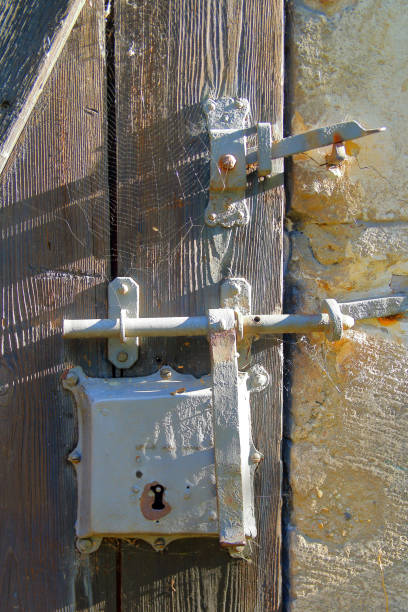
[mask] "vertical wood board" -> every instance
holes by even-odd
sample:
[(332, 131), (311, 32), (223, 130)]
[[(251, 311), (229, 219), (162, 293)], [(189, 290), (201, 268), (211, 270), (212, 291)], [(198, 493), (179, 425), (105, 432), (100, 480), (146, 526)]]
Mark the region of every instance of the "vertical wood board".
[[(76, 481), (73, 468), (65, 459), (75, 445), (77, 433), (76, 414), (71, 398), (60, 386), (60, 377), (67, 368), (79, 363), (91, 375), (110, 374), (101, 343), (65, 343), (62, 338), (62, 318), (106, 316), (106, 289), (109, 272), (109, 211), (107, 191), (104, 42), (103, 2), (99, 0), (85, 6), (75, 25), (47, 86), (38, 102), (2, 175), (0, 184), (2, 241), (1, 250), (2, 324), (0, 368), (1, 470), (0, 609), (29, 611), (116, 610), (116, 548), (108, 541), (94, 557), (81, 556), (75, 549)], [(6, 26), (11, 30), (20, 26), (19, 3), (14, 8), (16, 15)], [(21, 45), (25, 39), (22, 33), (14, 31)], [(27, 40), (27, 53), (32, 41)]]
[[(256, 1), (152, 0), (118, 0), (115, 7), (118, 203), (117, 226), (119, 274), (133, 276), (141, 286), (140, 316), (195, 315), (218, 306), (219, 283), (228, 276), (243, 276), (252, 284), (254, 312), (271, 313), (280, 312), (282, 279), (282, 188), (263, 184), (251, 186), (259, 195), (250, 197), (251, 221), (248, 227), (229, 229), (205, 227), (203, 216), (208, 197), (209, 173), (208, 134), (200, 103), (210, 96), (237, 95), (250, 99), (253, 121), (272, 121), (277, 136), (282, 133), (283, 2), (279, 0)], [(252, 399), (253, 432), (255, 445), (266, 455), (256, 477), (258, 539), (253, 543), (250, 562), (230, 559), (215, 540), (185, 540), (171, 544), (164, 553), (156, 553), (140, 542), (122, 544), (122, 610), (217, 610), (263, 611), (280, 609), (280, 467), (282, 360), (280, 339), (259, 341), (253, 344), (253, 363), (263, 364), (273, 377), (268, 389)], [(147, 374), (167, 363), (185, 373), (200, 375), (210, 370), (208, 344), (204, 338), (142, 340), (139, 363), (124, 375)], [(281, 163), (276, 163), (276, 171), (281, 172)]]

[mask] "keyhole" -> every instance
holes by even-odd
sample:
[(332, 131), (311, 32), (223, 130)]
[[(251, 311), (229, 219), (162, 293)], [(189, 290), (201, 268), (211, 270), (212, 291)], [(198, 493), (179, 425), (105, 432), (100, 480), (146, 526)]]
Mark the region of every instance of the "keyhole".
[(161, 510), (165, 508), (164, 504), (163, 503), (163, 496), (165, 488), (162, 485), (158, 484), (159, 485), (154, 485), (150, 487), (151, 490), (154, 494), (154, 500), (152, 504), (152, 509), (159, 510)]

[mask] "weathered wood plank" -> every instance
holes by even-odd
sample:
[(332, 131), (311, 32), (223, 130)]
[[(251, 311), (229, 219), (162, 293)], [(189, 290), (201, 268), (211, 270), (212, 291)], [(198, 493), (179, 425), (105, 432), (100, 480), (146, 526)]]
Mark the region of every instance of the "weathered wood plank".
[(0, 174), (4, 167), (49, 78), (72, 29), (85, 3), (85, 0), (44, 0), (31, 4), (22, 0), (12, 1), (8, 0), (1, 8), (0, 43), (0, 56), (2, 60), (0, 68)]
[[(239, 95), (250, 99), (253, 121), (268, 120), (276, 123), (278, 133), (282, 128), (282, 102), (283, 4), (281, 0), (254, 1), (154, 0), (120, 0), (116, 6), (118, 181), (118, 261), (120, 274), (133, 275), (141, 285), (141, 317), (204, 313), (206, 308), (218, 306), (218, 284), (228, 275), (244, 276), (252, 283), (255, 312), (278, 312), (281, 305), (281, 285), (282, 189), (277, 187), (251, 198), (252, 218), (249, 227), (230, 230), (207, 228), (203, 221), (209, 182), (208, 139), (200, 103), (208, 96)], [(266, 457), (259, 471), (256, 488), (259, 537), (254, 544), (251, 563), (229, 559), (216, 542), (187, 540), (174, 543), (163, 553), (154, 553), (144, 545), (122, 544), (122, 593), (124, 610), (278, 610), (280, 603), (280, 449), (281, 427), (281, 349), (279, 341), (254, 343), (254, 361), (261, 363), (273, 374), (271, 387), (252, 401), (254, 440)], [(163, 362), (197, 375), (210, 371), (207, 341), (192, 338), (175, 340), (155, 339), (142, 342), (139, 364), (125, 375), (153, 372)]]
[[(0, 185), (2, 242), (1, 246), (2, 326), (0, 367), (1, 473), (0, 607), (4, 610), (27, 610), (40, 612), (58, 610), (116, 609), (116, 550), (114, 544), (106, 542), (100, 553), (89, 559), (75, 551), (74, 526), (76, 511), (76, 485), (73, 467), (65, 459), (74, 446), (77, 433), (75, 410), (69, 395), (62, 390), (59, 379), (65, 369), (78, 362), (92, 375), (110, 373), (103, 358), (103, 344), (64, 343), (61, 334), (63, 316), (106, 316), (106, 283), (109, 272), (109, 215), (106, 162), (104, 37), (103, 2), (99, 1), (85, 6), (37, 106), (34, 110), (4, 171)], [(11, 30), (20, 24), (18, 12), (7, 24)]]

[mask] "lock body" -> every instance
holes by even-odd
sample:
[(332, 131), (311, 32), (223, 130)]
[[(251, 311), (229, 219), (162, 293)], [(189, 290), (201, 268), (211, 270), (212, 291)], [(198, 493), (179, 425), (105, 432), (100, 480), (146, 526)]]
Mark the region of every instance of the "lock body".
[[(76, 469), (78, 480), (78, 508), (76, 530), (79, 541), (92, 541), (98, 545), (102, 537), (108, 536), (144, 539), (159, 551), (173, 540), (184, 537), (219, 536), (214, 444), (212, 378), (208, 376), (198, 379), (166, 368), (167, 379), (157, 373), (147, 377), (108, 379), (88, 378), (78, 366), (71, 370), (63, 385), (74, 394), (78, 410), (79, 428), (78, 446), (69, 457)], [(253, 538), (256, 534), (253, 497), (254, 449), (251, 438), (249, 394), (247, 387), (247, 374), (239, 373), (238, 432), (241, 449), (241, 472), (239, 476), (242, 484), (244, 528), (246, 538)]]

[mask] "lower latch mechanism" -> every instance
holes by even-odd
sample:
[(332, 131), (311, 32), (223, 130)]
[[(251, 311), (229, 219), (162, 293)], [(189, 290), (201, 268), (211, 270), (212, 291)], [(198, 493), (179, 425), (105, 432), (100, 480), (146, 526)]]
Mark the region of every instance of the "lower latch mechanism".
[[(73, 394), (78, 408), (79, 440), (69, 459), (76, 468), (78, 479), (78, 513), (76, 527), (78, 549), (85, 554), (96, 550), (104, 536), (143, 539), (160, 551), (172, 540), (188, 537), (218, 537), (220, 544), (233, 555), (240, 556), (247, 541), (256, 536), (253, 488), (254, 471), (263, 457), (253, 444), (251, 433), (250, 392), (265, 389), (270, 377), (259, 365), (243, 373), (238, 368), (247, 365), (251, 339), (259, 335), (324, 331), (332, 341), (340, 339), (344, 329), (352, 327), (355, 319), (394, 315), (407, 310), (408, 302), (405, 294), (340, 304), (331, 299), (325, 300), (323, 313), (315, 315), (251, 315), (251, 291), (245, 279), (228, 279), (221, 287), (221, 308), (209, 310), (207, 316), (156, 318), (139, 318), (137, 304), (131, 304), (130, 317), (121, 300), (129, 291), (138, 297), (138, 287), (132, 279), (120, 278), (111, 283), (109, 293), (111, 319), (64, 321), (65, 338), (103, 337), (116, 341), (110, 345), (109, 357), (115, 365), (130, 367), (137, 358), (137, 337), (142, 336), (171, 336), (204, 335), (208, 337), (212, 368), (211, 374), (200, 379), (178, 373), (168, 366), (148, 377), (100, 379), (87, 377), (79, 366), (69, 370), (63, 378), (63, 386)], [(111, 306), (112, 299), (117, 300), (115, 312)]]

